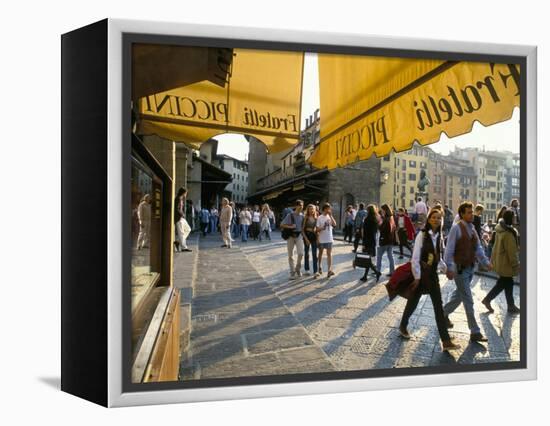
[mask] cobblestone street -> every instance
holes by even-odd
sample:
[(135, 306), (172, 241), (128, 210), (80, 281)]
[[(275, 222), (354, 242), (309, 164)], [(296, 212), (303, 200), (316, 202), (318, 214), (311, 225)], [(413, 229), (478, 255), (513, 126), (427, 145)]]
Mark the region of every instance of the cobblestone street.
[[(327, 279), (326, 274), (316, 279), (308, 275), (294, 281), (289, 281), (286, 244), (275, 231), (271, 242), (236, 242), (232, 249), (220, 248), (221, 241), (216, 235), (200, 239), (192, 304), (192, 329), (188, 356), (182, 359), (181, 379), (192, 379), (353, 370), (496, 362), (519, 360), (519, 334), (520, 316), (508, 315), (503, 293), (492, 302), (496, 313), (488, 314), (480, 301), (494, 284), (496, 279), (476, 275), (472, 286), (479, 323), (489, 342), (482, 344), (470, 343), (465, 313), (462, 307), (450, 316), (455, 325), (450, 334), (461, 346), (460, 350), (447, 353), (441, 350), (430, 299), (424, 295), (409, 323), (409, 331), (414, 337), (407, 342), (400, 337), (397, 329), (406, 301), (399, 297), (390, 303), (384, 285), (388, 264), (383, 262), (383, 276), (378, 284), (373, 276), (365, 283), (359, 281), (364, 269), (352, 270), (352, 245), (336, 240), (333, 250), (335, 276)], [(455, 284), (441, 275), (442, 292), (444, 302)], [(519, 302), (519, 286), (514, 286), (515, 298)]]

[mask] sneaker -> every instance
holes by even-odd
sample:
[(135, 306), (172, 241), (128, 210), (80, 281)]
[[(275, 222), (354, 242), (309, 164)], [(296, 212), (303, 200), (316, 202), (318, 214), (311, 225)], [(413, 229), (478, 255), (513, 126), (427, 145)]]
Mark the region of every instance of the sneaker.
[(192, 249), (186, 248), (185, 248), (180, 251), (187, 252), (192, 252)]
[(514, 305), (513, 304), (510, 308), (509, 306), (507, 312), (510, 314), (520, 314), (520, 308)]
[(455, 350), (460, 349), (460, 345), (455, 343), (451, 340), (447, 340), (449, 341), (443, 341), (442, 344), (442, 350), (445, 351)]
[(300, 270), (297, 270), (296, 273), (296, 277), (302, 277), (302, 274)]
[(489, 313), (494, 313), (494, 310), (491, 305), (490, 301), (483, 299), (481, 302), (486, 308), (487, 309)]
[(379, 280), (381, 276), (381, 273), (380, 272), (376, 272), (376, 282), (378, 283)]
[(399, 330), (399, 332), (402, 338), (403, 337), (405, 339), (411, 339), (411, 335), (408, 332), (406, 328), (407, 327), (401, 327), (400, 325)]
[(318, 273), (317, 271), (313, 276), (313, 278), (318, 278), (320, 275), (319, 271)]
[(366, 282), (368, 278), (366, 277), (368, 276), (364, 276), (359, 279), (363, 282)]
[(470, 336), (470, 341), (473, 342), (487, 342), (488, 340), (484, 335), (479, 332), (477, 333), (472, 333)]
[(450, 329), (454, 327), (454, 325), (450, 320), (448, 316), (445, 316), (445, 318), (446, 328)]
[(329, 270), (327, 274), (327, 277), (330, 277), (335, 275), (335, 273), (331, 270)]
[(318, 271), (320, 275), (321, 274), (323, 273), (323, 272), (321, 267), (320, 266)]
[(296, 280), (296, 275), (294, 274), (290, 274), (289, 279), (290, 280)]
[(227, 244), (224, 244), (219, 247), (223, 248), (227, 247)]

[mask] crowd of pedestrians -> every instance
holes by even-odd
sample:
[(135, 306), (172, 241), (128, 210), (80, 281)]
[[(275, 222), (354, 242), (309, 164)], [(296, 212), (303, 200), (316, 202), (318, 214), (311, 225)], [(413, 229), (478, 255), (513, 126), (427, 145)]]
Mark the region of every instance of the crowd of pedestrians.
[[(342, 229), (345, 243), (352, 244), (356, 257), (353, 266), (364, 268), (364, 273), (360, 280), (366, 282), (371, 271), (378, 283), (382, 274), (382, 260), (386, 256), (389, 266), (386, 276), (391, 277), (395, 270), (394, 248), (399, 247), (399, 260), (406, 255), (410, 257), (410, 268), (413, 278), (399, 330), (402, 337), (409, 340), (408, 323), (423, 294), (430, 295), (434, 312), (436, 325), (444, 350), (452, 350), (459, 347), (451, 338), (448, 330), (454, 327), (450, 317), (461, 304), (464, 308), (472, 342), (487, 342), (476, 319), (471, 286), (476, 270), (494, 271), (498, 276), (497, 282), (482, 301), (489, 313), (495, 312), (490, 302), (504, 291), (509, 314), (519, 314), (520, 310), (515, 303), (513, 293), (514, 278), (519, 272), (519, 239), (520, 210), (518, 200), (512, 200), (509, 207), (503, 206), (494, 222), (490, 219), (483, 221), (484, 206), (465, 202), (460, 205), (456, 214), (446, 205), (436, 202), (430, 205), (419, 197), (410, 216), (406, 209), (399, 207), (395, 213), (389, 204), (347, 206), (342, 216)], [(290, 281), (309, 274), (318, 279), (325, 270), (327, 279), (334, 276), (332, 252), (337, 222), (333, 215), (331, 203), (305, 205), (302, 200), (297, 200), (294, 204), (285, 208), (280, 219), (281, 236), (286, 240)], [(240, 237), (242, 242), (250, 240), (271, 240), (276, 224), (276, 215), (268, 204), (237, 208), (233, 202), (223, 197), (219, 211), (214, 205), (208, 210), (205, 206), (197, 213), (202, 235), (220, 232), (224, 248), (231, 248), (234, 240)], [(176, 198), (174, 217), (176, 225), (176, 250), (189, 251), (185, 243), (189, 230), (185, 222), (185, 189), (181, 188)], [(149, 231), (144, 221), (151, 213), (147, 208), (148, 198), (144, 197), (139, 206), (140, 232), (138, 248), (146, 244)], [(443, 302), (438, 273), (443, 273), (454, 285), (447, 301)]]
[[(410, 317), (414, 312), (422, 295), (429, 295), (434, 311), (436, 325), (444, 351), (459, 349), (459, 345), (452, 340), (448, 330), (454, 327), (450, 317), (461, 304), (464, 308), (472, 342), (484, 342), (488, 340), (477, 323), (471, 286), (476, 269), (489, 271), (494, 270), (498, 275), (497, 283), (482, 301), (489, 313), (495, 312), (490, 303), (500, 292), (505, 292), (509, 314), (519, 314), (520, 310), (514, 302), (513, 291), (514, 277), (519, 273), (519, 204), (516, 199), (510, 204), (516, 208), (503, 207), (495, 227), (492, 220), (482, 221), (484, 207), (467, 202), (460, 204), (456, 218), (449, 206), (436, 202), (430, 208), (422, 199), (418, 199), (412, 219), (404, 208), (399, 208), (395, 213), (387, 203), (378, 208), (375, 204), (368, 205), (348, 206), (343, 213), (342, 229), (345, 243), (353, 244), (353, 251), (361, 260), (361, 265), (365, 270), (361, 280), (366, 281), (371, 270), (378, 282), (381, 276), (382, 259), (387, 256), (389, 266), (388, 277), (393, 275), (395, 268), (393, 252), (395, 246), (399, 246), (399, 257), (404, 258), (403, 248), (408, 249), (413, 280), (410, 286), (408, 298), (399, 328), (401, 336), (406, 339), (412, 338), (407, 328)], [(304, 272), (309, 275), (310, 269), (309, 256), (311, 250), (314, 278), (323, 273), (323, 255), (326, 251), (327, 278), (333, 275), (332, 260), (333, 230), (336, 225), (329, 203), (323, 204), (321, 211), (314, 205), (308, 205), (304, 214), (302, 201), (298, 200), (293, 210), (288, 212), (281, 224), (282, 229), (292, 230), (287, 239), (287, 248), (291, 280), (301, 276), (301, 261), (305, 254)], [(439, 278), (439, 272), (446, 274), (447, 279), (455, 283), (447, 301), (443, 303)]]
[[(219, 209), (214, 206), (208, 208), (204, 206), (197, 212), (196, 216), (199, 221), (198, 229), (204, 238), (210, 234), (220, 234), (223, 241), (222, 247), (232, 248), (232, 242), (240, 237), (242, 242), (247, 242), (249, 238), (255, 240), (271, 240), (272, 233), (275, 229), (276, 223), (276, 218), (274, 213), (268, 204), (241, 207), (237, 207), (235, 203), (226, 198), (222, 198)], [(180, 212), (186, 201), (180, 202), (181, 194), (176, 198), (176, 206), (175, 217), (185, 217), (185, 214)], [(194, 230), (192, 224), (188, 224), (190, 231)], [(179, 241), (179, 233), (175, 241)], [(175, 221), (178, 223), (179, 219)]]

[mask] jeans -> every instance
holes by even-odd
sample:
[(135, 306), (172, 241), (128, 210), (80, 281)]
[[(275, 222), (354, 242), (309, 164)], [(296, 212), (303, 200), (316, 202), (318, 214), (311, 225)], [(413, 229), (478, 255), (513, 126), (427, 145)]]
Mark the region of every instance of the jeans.
[[(294, 275), (295, 273), (300, 271), (302, 258), (304, 254), (304, 242), (302, 236), (294, 237), (288, 237), (287, 243), (288, 261), (291, 275)], [(297, 257), (296, 266), (294, 263), (293, 253), (294, 251), (294, 247), (296, 247)]]
[(386, 245), (378, 247), (377, 254), (377, 262), (376, 266), (378, 271), (381, 271), (381, 267), (382, 259), (383, 254), (386, 252), (388, 257), (390, 266), (390, 271), (389, 269), (390, 274), (393, 274), (394, 270), (393, 246), (394, 245)]
[(231, 224), (231, 232), (232, 238), (238, 238), (239, 234), (239, 228), (238, 224), (234, 221), (232, 221)]
[(489, 292), (485, 298), (486, 301), (490, 302), (504, 290), (508, 308), (515, 306), (513, 294), (513, 288), (514, 282), (513, 277), (504, 277), (500, 276), (495, 285)]
[(474, 303), (471, 288), (471, 282), (473, 278), (474, 270), (474, 266), (462, 269), (461, 274), (456, 273), (454, 279), (456, 287), (453, 291), (448, 301), (444, 307), (444, 315), (447, 316), (451, 314), (461, 303), (463, 303), (467, 318), (468, 325), (471, 333), (479, 333), (480, 329), (475, 318)]
[(243, 224), (241, 224), (241, 232), (242, 242), (247, 242), (248, 238), (248, 231), (249, 225)]
[(210, 219), (210, 233), (214, 233), (218, 231), (217, 230), (218, 218), (214, 216), (213, 215)]
[(261, 229), (259, 236), (258, 235), (260, 242), (262, 239), (262, 234), (264, 234), (266, 239), (271, 240), (271, 229), (272, 228), (268, 227), (262, 230)]
[(203, 236), (206, 236), (207, 233), (209, 228), (209, 222), (201, 222), (201, 230), (203, 234)]
[(310, 270), (309, 265), (309, 251), (311, 247), (313, 268), (313, 272), (316, 273), (318, 272), (318, 260), (317, 256), (318, 252), (317, 243), (314, 239), (313, 241), (310, 240), (311, 245), (309, 245), (304, 242), (304, 267), (305, 271), (309, 271)]

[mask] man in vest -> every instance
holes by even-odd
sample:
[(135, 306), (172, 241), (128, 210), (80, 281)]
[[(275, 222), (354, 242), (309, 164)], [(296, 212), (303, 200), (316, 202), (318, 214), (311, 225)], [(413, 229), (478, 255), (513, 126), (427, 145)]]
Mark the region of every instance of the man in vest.
[(465, 202), (459, 206), (458, 212), (460, 220), (452, 226), (448, 236), (444, 259), (447, 266), (447, 278), (455, 281), (456, 286), (448, 302), (443, 308), (448, 328), (453, 328), (452, 324), (448, 317), (459, 305), (463, 303), (467, 318), (468, 325), (471, 333), (470, 340), (474, 342), (484, 342), (488, 340), (481, 332), (475, 317), (474, 304), (470, 285), (473, 278), (475, 261), (478, 261), (489, 270), (493, 268), (486, 256), (474, 227), (473, 222), (473, 203)]

